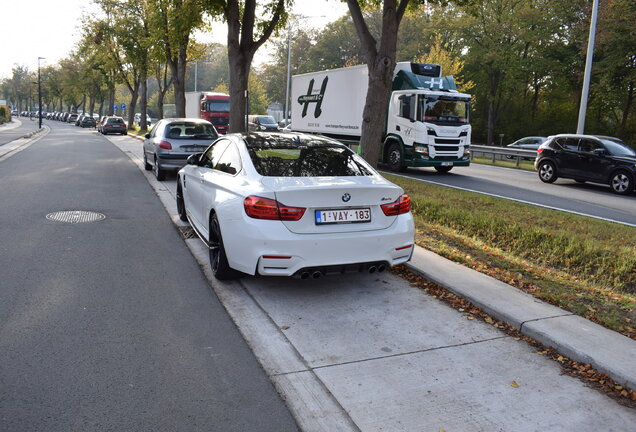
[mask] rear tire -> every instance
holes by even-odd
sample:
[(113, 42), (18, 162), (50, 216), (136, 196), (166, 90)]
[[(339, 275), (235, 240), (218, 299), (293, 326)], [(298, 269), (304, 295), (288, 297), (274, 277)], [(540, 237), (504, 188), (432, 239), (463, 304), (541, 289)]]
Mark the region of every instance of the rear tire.
[(454, 167), (450, 166), (434, 166), (435, 170), (439, 173), (448, 173)]
[(386, 161), (388, 166), (390, 170), (399, 172), (405, 169), (403, 158), (402, 149), (399, 143), (393, 141), (389, 146), (386, 155)]
[(634, 188), (634, 181), (632, 177), (628, 172), (624, 171), (618, 171), (611, 175), (609, 183), (610, 187), (614, 193), (621, 195), (625, 195), (630, 193)]
[(154, 162), (154, 172), (155, 176), (158, 181), (164, 181), (166, 177), (166, 171), (160, 167), (158, 159), (155, 155)]
[(153, 166), (149, 164), (147, 160), (147, 156), (144, 150), (143, 160), (144, 164), (144, 169), (147, 171), (151, 171), (153, 168)]
[(182, 189), (180, 181), (178, 181), (177, 191), (176, 198), (178, 214), (181, 221), (187, 222), (188, 221)]
[(220, 229), (220, 226), (216, 215), (215, 214), (210, 217), (209, 236), (209, 259), (212, 271), (216, 279), (221, 280), (230, 280), (238, 278), (238, 273), (230, 267), (227, 258), (225, 251)]
[(538, 174), (540, 179), (545, 183), (553, 183), (558, 178), (556, 168), (554, 164), (550, 161), (542, 161), (538, 167)]

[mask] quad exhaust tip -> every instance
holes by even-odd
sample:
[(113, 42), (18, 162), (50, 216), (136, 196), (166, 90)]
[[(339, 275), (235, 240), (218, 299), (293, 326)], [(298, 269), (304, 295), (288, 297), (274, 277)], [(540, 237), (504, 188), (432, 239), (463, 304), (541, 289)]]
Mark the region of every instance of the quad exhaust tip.
[[(328, 268), (322, 269), (313, 268), (309, 268), (301, 271), (295, 274), (295, 277), (303, 280), (312, 279), (319, 279), (328, 274), (337, 273), (345, 273), (345, 270), (339, 271), (332, 271)], [(367, 272), (370, 274), (376, 273), (381, 273), (385, 271), (388, 267), (386, 263), (380, 262), (381, 263), (376, 263), (356, 266), (356, 270), (360, 272)], [(351, 268), (348, 272), (352, 272)]]

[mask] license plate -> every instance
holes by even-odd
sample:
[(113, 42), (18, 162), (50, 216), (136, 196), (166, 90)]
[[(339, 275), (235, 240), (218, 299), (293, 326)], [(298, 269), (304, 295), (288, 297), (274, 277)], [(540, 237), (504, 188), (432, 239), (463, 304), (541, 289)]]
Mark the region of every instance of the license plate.
[(331, 210), (319, 210), (315, 211), (315, 222), (317, 225), (322, 224), (333, 224), (350, 223), (371, 222), (371, 214), (369, 208), (359, 208), (357, 209)]
[(453, 166), (453, 162), (441, 162), (441, 166)]

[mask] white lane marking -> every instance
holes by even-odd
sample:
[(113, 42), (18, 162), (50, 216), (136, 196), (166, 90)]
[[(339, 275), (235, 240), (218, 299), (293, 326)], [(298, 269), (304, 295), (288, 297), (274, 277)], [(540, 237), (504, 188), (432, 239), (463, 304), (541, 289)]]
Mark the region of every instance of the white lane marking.
[(636, 224), (616, 220), (575, 211), (547, 205), (537, 203), (508, 197), (490, 193), (441, 183), (429, 180), (398, 174), (392, 172), (380, 171), (384, 173), (413, 180), (425, 182), (437, 185), (480, 194), (513, 201), (552, 210), (562, 211), (568, 213), (592, 218), (596, 219), (628, 226), (632, 227), (636, 227)]

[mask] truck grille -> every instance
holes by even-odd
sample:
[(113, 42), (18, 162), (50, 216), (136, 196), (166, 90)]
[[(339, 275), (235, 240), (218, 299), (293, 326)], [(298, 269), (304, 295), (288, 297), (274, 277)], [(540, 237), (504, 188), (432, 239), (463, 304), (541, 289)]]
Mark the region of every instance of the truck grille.
[(457, 146), (434, 146), (436, 152), (457, 152), (459, 151), (459, 147)]
[(459, 139), (448, 139), (436, 138), (435, 140), (435, 144), (453, 144), (457, 145), (461, 142), (460, 141)]

